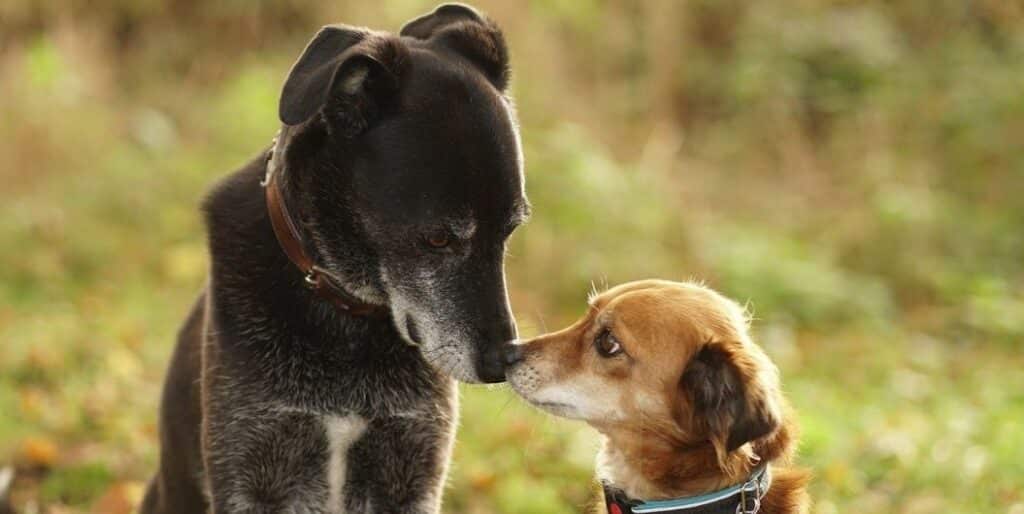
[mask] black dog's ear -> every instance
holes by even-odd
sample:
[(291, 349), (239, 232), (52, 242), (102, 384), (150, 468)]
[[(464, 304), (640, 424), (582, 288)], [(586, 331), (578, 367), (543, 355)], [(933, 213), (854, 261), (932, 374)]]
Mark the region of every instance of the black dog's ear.
[(509, 63), (507, 47), (503, 36), (497, 25), (466, 4), (442, 4), (433, 12), (412, 20), (402, 27), (400, 35), (425, 40), (434, 40), (465, 57), (479, 68), (498, 90), (505, 91), (509, 80)]
[(724, 463), (726, 455), (748, 442), (756, 440), (775, 432), (781, 424), (777, 394), (775, 385), (761, 383), (770, 374), (760, 371), (756, 359), (745, 358), (742, 352), (721, 343), (708, 343), (692, 359), (682, 375), (680, 386), (691, 401), (693, 425), (704, 427), (716, 449), (720, 461)]
[(322, 28), (307, 46), (292, 68), (283, 87), (279, 105), (279, 118), (285, 125), (297, 125), (306, 121), (326, 106), (330, 106), (331, 121), (340, 121), (345, 134), (351, 136), (365, 128), (374, 108), (373, 101), (378, 93), (396, 88), (397, 78), (392, 68), (399, 59), (397, 42), (376, 38), (367, 31), (340, 25)]

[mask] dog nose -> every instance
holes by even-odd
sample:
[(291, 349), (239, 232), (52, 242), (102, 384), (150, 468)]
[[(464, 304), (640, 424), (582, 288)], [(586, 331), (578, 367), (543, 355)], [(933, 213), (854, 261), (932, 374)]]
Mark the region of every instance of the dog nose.
[(513, 343), (509, 343), (504, 350), (504, 362), (507, 367), (512, 367), (521, 362), (525, 356), (521, 345)]
[(485, 383), (495, 383), (504, 381), (505, 377), (504, 350), (503, 345), (493, 345), (485, 350), (484, 350), (477, 365), (477, 373), (480, 380)]
[(482, 355), (477, 367), (478, 377), (482, 382), (489, 383), (501, 382), (505, 380), (506, 368), (515, 364), (522, 360), (522, 351), (519, 346), (511, 343), (504, 343), (494, 345), (485, 350)]

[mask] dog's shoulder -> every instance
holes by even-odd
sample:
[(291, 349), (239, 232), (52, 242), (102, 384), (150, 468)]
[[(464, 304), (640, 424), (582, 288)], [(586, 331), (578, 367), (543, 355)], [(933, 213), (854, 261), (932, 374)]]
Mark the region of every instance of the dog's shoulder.
[(268, 149), (262, 152), (256, 157), (240, 168), (229, 174), (214, 185), (202, 201), (201, 207), (208, 229), (212, 234), (220, 226), (233, 220), (252, 219), (264, 212), (264, 197), (261, 191), (260, 181), (264, 175)]

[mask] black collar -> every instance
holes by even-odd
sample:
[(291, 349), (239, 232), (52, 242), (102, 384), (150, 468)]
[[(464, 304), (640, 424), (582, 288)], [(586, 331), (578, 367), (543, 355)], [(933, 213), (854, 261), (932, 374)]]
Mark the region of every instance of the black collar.
[(767, 464), (757, 468), (745, 482), (725, 489), (697, 496), (646, 502), (629, 498), (622, 490), (614, 487), (607, 483), (603, 483), (606, 506), (609, 514), (729, 514), (757, 514), (763, 498), (771, 485), (771, 473)]

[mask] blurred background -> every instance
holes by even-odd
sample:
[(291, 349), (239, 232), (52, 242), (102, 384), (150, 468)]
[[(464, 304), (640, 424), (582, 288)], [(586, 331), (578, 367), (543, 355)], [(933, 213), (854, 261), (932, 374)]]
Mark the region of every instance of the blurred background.
[[(777, 363), (804, 430), (799, 460), (814, 472), (815, 513), (1024, 513), (1024, 4), (1007, 0), (744, 1), (480, 0), (475, 3), (503, 26), (513, 54), (513, 91), (520, 114), (534, 218), (514, 236), (508, 264), (513, 305), (525, 336), (560, 327), (582, 313), (588, 288), (648, 277), (698, 278), (746, 303), (756, 315), (755, 336)], [(0, 4), (0, 448), (0, 465), (17, 471), (11, 500), (20, 513), (129, 513), (155, 467), (157, 398), (175, 330), (205, 279), (207, 258), (197, 205), (210, 184), (261, 151), (277, 129), (277, 94), (289, 66), (319, 26), (338, 21), (390, 30), (435, 6), (432, 1), (400, 0), (381, 2), (138, 0), (6, 0)], [(444, 507), (450, 513), (582, 513), (590, 497), (596, 435), (585, 426), (540, 415), (501, 388), (464, 387), (461, 428)]]

